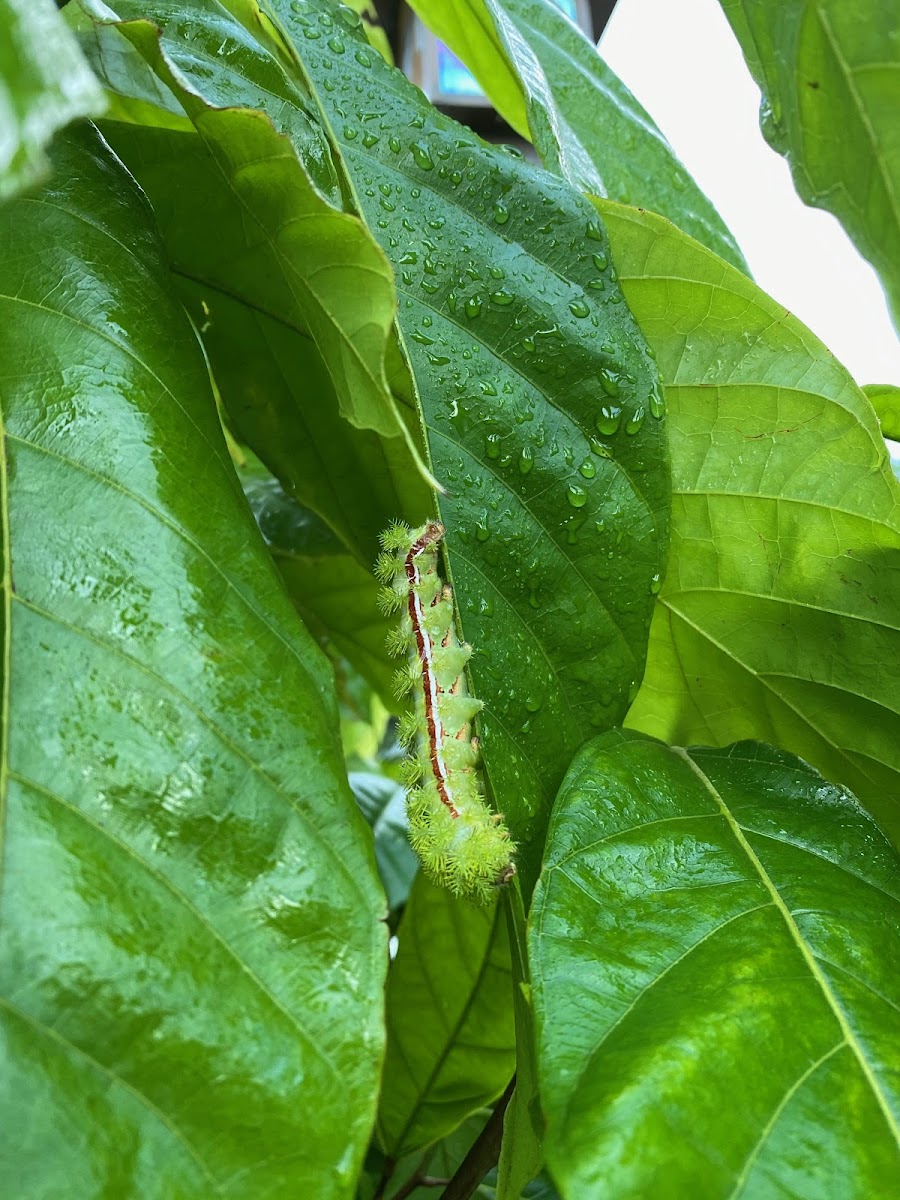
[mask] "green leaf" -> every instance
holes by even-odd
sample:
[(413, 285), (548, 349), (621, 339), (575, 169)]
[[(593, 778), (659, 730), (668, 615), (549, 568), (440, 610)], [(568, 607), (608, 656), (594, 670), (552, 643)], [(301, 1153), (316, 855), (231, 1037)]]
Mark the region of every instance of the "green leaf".
[(584, 191), (659, 212), (737, 267), (748, 270), (739, 249), (714, 207), (683, 167), (651, 117), (601, 57), (586, 35), (564, 15), (554, 0), (411, 0), (413, 8), (469, 67), (495, 107), (516, 130), (532, 140), (544, 164)]
[(418, 875), (398, 930), (399, 950), (388, 977), (387, 998), (388, 1043), (377, 1123), (378, 1141), (390, 1158), (396, 1159), (435, 1142), (457, 1127), (469, 1114), (498, 1097), (515, 1071), (515, 1041), (508, 941), (501, 905), (481, 908), (459, 900)]
[(514, 1009), (516, 1025), (516, 1073), (515, 1086), (504, 1115), (501, 1149), (496, 1174), (496, 1200), (516, 1200), (529, 1192), (529, 1185), (539, 1173), (544, 1161), (543, 1148), (544, 1122), (539, 1103), (534, 1021), (527, 956), (525, 913), (520, 889), (514, 886), (509, 891), (507, 915), (514, 987)]
[[(355, 15), (321, 0), (277, 4), (279, 54), (261, 32), (248, 60), (268, 83), (252, 94), (273, 120), (284, 120), (284, 97), (303, 100), (306, 125), (320, 121), (334, 139), (329, 158), (395, 270), (400, 297), (397, 321), (423, 414), (434, 473), (449, 492), (439, 503), (464, 637), (476, 647), (470, 671), (474, 692), (487, 703), (480, 727), (488, 784), (518, 843), (518, 866), (527, 887), (535, 877), (552, 796), (575, 750), (592, 732), (620, 721), (641, 677), (653, 578), (661, 569), (669, 497), (663, 421), (659, 421), (656, 370), (609, 269), (607, 241), (592, 206), (565, 183), (482, 141), (426, 104), (420, 92), (370, 50)], [(245, 94), (238, 75), (248, 37), (214, 0), (195, 0), (178, 11), (128, 0), (127, 12), (145, 12), (161, 27), (164, 51), (191, 85), (220, 97)], [(294, 143), (300, 155), (319, 144), (311, 135)], [(225, 110), (203, 120), (230, 121), (234, 115)]]
[(327, 525), (284, 492), (280, 484), (263, 470), (249, 466), (241, 472), (245, 493), (291, 598), (307, 627), (351, 663), (390, 708), (397, 708), (393, 684), (396, 663), (387, 653), (385, 641), (395, 621), (381, 613), (377, 605), (379, 586), (373, 576), (346, 549)]
[[(82, 1), (99, 22), (83, 40), (108, 84), (134, 99), (148, 95), (144, 78), (122, 46), (123, 34), (150, 65), (190, 118), (197, 134), (119, 123), (104, 128), (116, 150), (147, 192), (163, 231), (174, 272), (205, 341), (222, 395), (238, 433), (293, 492), (328, 521), (367, 565), (375, 558), (377, 534), (392, 518), (421, 510), (429, 491), (416, 476), (418, 456), (409, 427), (418, 421), (413, 410), (402, 413), (388, 378), (396, 297), (391, 270), (382, 252), (357, 217), (340, 211), (344, 186), (322, 130), (312, 121), (304, 91), (284, 73), (276, 58), (213, 0), (198, 0), (190, 21), (160, 30), (148, 20), (127, 20), (116, 29), (100, 19), (110, 10)], [(121, 0), (116, 9), (121, 18), (141, 18), (150, 7), (135, 0)], [(223, 43), (234, 47), (227, 60), (217, 53)], [(265, 114), (256, 109), (262, 95), (269, 99)], [(339, 413), (357, 429), (346, 428)]]
[(862, 386), (862, 390), (866, 395), (876, 412), (884, 437), (896, 440), (900, 439), (900, 387), (888, 384)]
[(846, 784), (873, 810), (893, 837), (900, 837), (900, 497), (871, 407), (844, 369), (804, 326), (744, 277), (656, 216), (601, 203), (626, 299), (654, 349), (664, 378), (671, 436), (674, 501), (669, 566), (654, 616), (647, 672), (627, 723), (670, 742), (724, 745), (743, 738), (765, 740), (800, 754), (830, 779)]
[(404, 786), (389, 777), (372, 772), (359, 772), (351, 771), (347, 777), (357, 803), (373, 830), (376, 856), (380, 877), (392, 912), (406, 903), (418, 868), (418, 861), (408, 842), (405, 809), (406, 796)]
[(741, 45), (751, 73), (762, 91), (761, 127), (769, 143), (788, 160), (798, 193), (806, 203), (836, 214), (862, 254), (873, 263), (881, 278), (893, 309), (895, 323), (900, 329), (900, 92), (900, 7), (878, 0), (752, 0), (721, 0), (723, 9)]
[(51, 0), (0, 0), (0, 202), (41, 180), (49, 171), (45, 148), (59, 129), (76, 118), (99, 114), (104, 107), (102, 90)]
[(545, 865), (532, 910), (530, 941), (548, 1163), (564, 1199), (748, 1200), (803, 1196), (805, 1200), (886, 1200), (894, 1195), (900, 1160), (900, 988), (900, 859), (851, 794), (829, 785), (799, 759), (749, 742), (724, 750), (678, 751), (628, 732), (607, 734), (586, 746), (573, 762), (553, 812)]
[[(319, 0), (281, 0), (273, 6), (293, 39), (305, 76), (334, 135), (361, 212), (395, 268), (400, 299), (398, 324), (420, 399), (435, 474), (448, 490), (439, 503), (463, 635), (476, 649), (470, 665), (474, 690), (486, 706), (479, 724), (487, 780), (519, 846), (517, 862), (526, 887), (535, 878), (552, 794), (576, 747), (596, 730), (619, 720), (641, 676), (652, 578), (660, 569), (669, 497), (663, 423), (657, 417), (656, 371), (606, 264), (607, 240), (591, 206), (565, 183), (482, 141), (423, 102), (420, 92), (370, 52), (345, 13)], [(329, 20), (340, 22), (339, 36), (318, 36)]]
[(2, 482), (5, 613), (2, 774), (4, 814), (3, 945), (0, 961), (0, 1016), (6, 1048), (0, 1114), (16, 1197), (252, 1198), (349, 1197), (373, 1119), (381, 1045), (381, 987), (386, 959), (383, 908), (368, 835), (343, 773), (331, 669), (291, 607), (252, 520), (225, 447), (202, 353), (170, 285), (144, 198), (102, 141), (86, 128), (60, 146), (52, 184), (38, 197), (12, 202), (0, 215), (0, 352), (5, 456)]

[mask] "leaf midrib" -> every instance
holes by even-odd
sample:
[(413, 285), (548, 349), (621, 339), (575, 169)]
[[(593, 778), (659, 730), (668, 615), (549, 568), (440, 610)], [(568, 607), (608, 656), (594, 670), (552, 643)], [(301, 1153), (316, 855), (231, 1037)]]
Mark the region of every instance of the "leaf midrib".
[(796, 923), (794, 917), (728, 806), (709, 778), (689, 754), (681, 746), (670, 749), (685, 762), (717, 805), (733, 836), (768, 893), (773, 904), (781, 916), (813, 979), (834, 1016), (846, 1042), (854, 1054), (883, 1115), (888, 1128), (896, 1140), (900, 1143), (900, 1126), (894, 1117), (887, 1099), (880, 1087), (856, 1034), (848, 1022), (844, 1011)]
[(868, 112), (856, 87), (854, 77), (855, 73), (843, 55), (828, 18), (819, 0), (813, 0), (811, 10), (817, 17), (835, 60), (844, 76), (847, 87), (855, 103), (860, 120), (868, 135), (871, 146), (873, 160), (877, 165), (894, 218), (895, 227), (900, 228), (900, 199), (897, 194), (894, 181), (887, 168), (881, 149), (881, 143), (877, 137)]

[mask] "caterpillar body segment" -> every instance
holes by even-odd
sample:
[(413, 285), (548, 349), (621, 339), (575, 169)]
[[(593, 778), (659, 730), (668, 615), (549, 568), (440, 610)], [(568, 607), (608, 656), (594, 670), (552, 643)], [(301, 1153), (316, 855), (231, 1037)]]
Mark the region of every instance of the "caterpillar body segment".
[(452, 591), (442, 580), (438, 569), (438, 547), (445, 530), (434, 520), (415, 530), (395, 523), (381, 537), (383, 551), (376, 564), (376, 574), (384, 585), (380, 602), (384, 612), (402, 612), (400, 626), (388, 636), (388, 649), (393, 655), (406, 657), (405, 665), (397, 673), (398, 690), (414, 692), (414, 709), (401, 723), (400, 738), (411, 750), (411, 759), (404, 776), (409, 788), (407, 806), (410, 840), (428, 876), (456, 894), (484, 903), (514, 875), (513, 846), (501, 816), (491, 810), (484, 797), (478, 775), (478, 741), (471, 736), (471, 723), (483, 704), (467, 694), (464, 670), (472, 648), (457, 640)]

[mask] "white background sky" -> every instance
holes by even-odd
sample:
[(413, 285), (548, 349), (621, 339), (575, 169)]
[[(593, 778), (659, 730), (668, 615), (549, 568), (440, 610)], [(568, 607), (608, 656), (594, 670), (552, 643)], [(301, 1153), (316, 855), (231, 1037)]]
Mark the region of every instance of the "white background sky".
[(764, 143), (758, 124), (759, 95), (717, 0), (619, 0), (599, 47), (602, 54), (656, 121), (691, 174), (709, 196), (738, 241), (757, 283), (810, 327), (861, 383), (886, 382), (900, 384), (900, 349), (875, 272), (857, 252), (836, 219), (821, 210), (804, 206), (795, 193), (787, 163)]

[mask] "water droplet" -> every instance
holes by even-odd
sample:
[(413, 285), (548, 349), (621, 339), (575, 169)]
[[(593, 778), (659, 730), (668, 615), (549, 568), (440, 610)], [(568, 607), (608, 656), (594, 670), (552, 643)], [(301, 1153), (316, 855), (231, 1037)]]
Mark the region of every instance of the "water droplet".
[(599, 222), (588, 222), (586, 229), (586, 236), (592, 240), (603, 241), (603, 233)]
[(361, 24), (361, 20), (358, 14), (352, 9), (347, 6), (342, 4), (339, 8), (337, 14), (345, 26), (351, 29), (356, 28)]
[(569, 308), (573, 315), (578, 318), (586, 318), (590, 313), (590, 308), (588, 304), (581, 300), (577, 300), (570, 303)]
[(567, 494), (567, 498), (570, 505), (574, 508), (581, 508), (587, 503), (587, 493), (580, 485), (572, 483), (568, 485)]
[(395, 211), (396, 205), (389, 200), (385, 197), (380, 197), (380, 203), (381, 207), (386, 211), (391, 212)]
[(596, 466), (590, 458), (585, 458), (579, 467), (579, 471), (583, 477), (590, 479), (594, 478), (596, 474)]
[(368, 52), (364, 49), (361, 48), (356, 51), (355, 57), (357, 62), (363, 67), (368, 68), (371, 64), (371, 58)]
[(376, 144), (379, 140), (378, 136), (368, 131), (364, 136), (362, 141), (363, 147), (370, 148)]
[(399, 153), (402, 147), (398, 138), (392, 136), (389, 139), (388, 144), (390, 149), (394, 154)]
[(502, 202), (498, 201), (495, 205), (493, 215), (496, 223), (502, 225), (508, 221), (509, 217), (509, 210)]
[(434, 344), (434, 340), (425, 334), (418, 330), (414, 330), (411, 335), (413, 340), (422, 345), (429, 345)]
[(486, 513), (476, 525), (475, 531), (477, 540), (482, 543), (487, 541), (491, 535), (491, 531), (488, 525), (488, 519)]
[(303, 28), (304, 37), (310, 40), (316, 40), (320, 39), (322, 35), (320, 30), (310, 27)]
[(621, 407), (614, 405), (602, 406), (596, 420), (596, 424), (598, 431), (606, 436), (611, 436), (617, 432), (620, 426), (622, 415), (622, 411)]
[(411, 144), (410, 149), (414, 160), (417, 166), (423, 170), (433, 170), (434, 163), (427, 143), (420, 141)]
[(606, 270), (608, 263), (607, 255), (600, 253), (594, 253), (592, 256), (593, 261), (598, 270)]
[(588, 288), (598, 291), (604, 290), (606, 286), (605, 280), (601, 278), (596, 278), (588, 282)]
[(634, 435), (639, 431), (644, 421), (645, 415), (645, 410), (642, 406), (638, 406), (628, 418), (625, 425), (625, 431), (627, 435)]
[(422, 129), (425, 125), (425, 118), (421, 115), (417, 115), (412, 118), (408, 124), (408, 127)]
[(476, 317), (480, 314), (482, 307), (482, 298), (476, 295), (470, 298), (466, 301), (465, 308), (466, 316), (471, 319)]
[(431, 364), (436, 366), (445, 365), (451, 361), (449, 357), (435, 353), (428, 353), (428, 358)]
[(343, 132), (345, 139), (352, 141), (356, 139), (358, 135), (358, 130), (350, 126), (345, 126)]
[(590, 446), (593, 453), (598, 456), (611, 459), (613, 456), (612, 450), (602, 442), (595, 438), (590, 438)]
[(486, 441), (486, 456), (490, 459), (495, 459), (499, 458), (501, 451), (501, 436), (495, 432), (487, 436)]
[(332, 37), (327, 43), (330, 50), (336, 54), (343, 54), (345, 51), (345, 46), (343, 41), (337, 37)]
[(502, 306), (509, 305), (513, 300), (513, 295), (504, 289), (500, 289), (491, 294), (491, 301), (495, 304)]
[(518, 461), (518, 467), (521, 474), (526, 475), (532, 470), (534, 463), (534, 452), (531, 446), (526, 445), (521, 450)]
[(528, 695), (525, 700), (525, 708), (530, 713), (537, 713), (542, 706), (543, 700), (542, 696)]
[(620, 394), (619, 378), (615, 373), (602, 369), (598, 373), (598, 379), (604, 392), (611, 397), (618, 397)]
[(658, 594), (661, 588), (661, 577), (660, 573), (655, 573), (651, 578), (649, 587), (650, 593), (654, 595)]
[(661, 390), (658, 384), (654, 383), (649, 400), (649, 408), (652, 416), (657, 419), (661, 418), (665, 411), (665, 401)]

